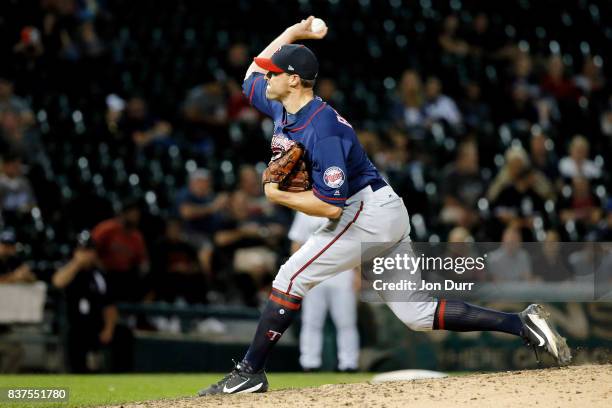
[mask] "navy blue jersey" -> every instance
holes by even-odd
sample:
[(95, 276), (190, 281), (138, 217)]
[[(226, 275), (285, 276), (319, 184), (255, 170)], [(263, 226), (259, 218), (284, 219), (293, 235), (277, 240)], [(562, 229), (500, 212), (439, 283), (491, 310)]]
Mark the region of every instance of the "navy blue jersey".
[(317, 96), (293, 115), (288, 113), (280, 102), (266, 99), (265, 93), (267, 82), (262, 73), (253, 73), (243, 82), (243, 92), (254, 107), (274, 120), (274, 134), (272, 140), (272, 149), (273, 157), (285, 150), (290, 139), (303, 144), (305, 148), (305, 161), (311, 175), (314, 194), (320, 199), (331, 204), (343, 207), (347, 198), (369, 185), (380, 185), (384, 183), (378, 171), (368, 158), (351, 125), (330, 106)]

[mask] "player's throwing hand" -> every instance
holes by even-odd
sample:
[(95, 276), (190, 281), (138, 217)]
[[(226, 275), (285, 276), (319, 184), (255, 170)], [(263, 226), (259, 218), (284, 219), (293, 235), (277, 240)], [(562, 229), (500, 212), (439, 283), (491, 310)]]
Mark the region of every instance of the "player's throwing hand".
[(323, 39), (327, 35), (328, 30), (327, 26), (322, 31), (314, 32), (311, 30), (312, 22), (315, 18), (314, 16), (309, 16), (307, 19), (303, 20), (299, 23), (293, 25), (286, 29), (286, 33), (290, 35), (293, 41), (306, 40), (310, 39), (317, 40)]

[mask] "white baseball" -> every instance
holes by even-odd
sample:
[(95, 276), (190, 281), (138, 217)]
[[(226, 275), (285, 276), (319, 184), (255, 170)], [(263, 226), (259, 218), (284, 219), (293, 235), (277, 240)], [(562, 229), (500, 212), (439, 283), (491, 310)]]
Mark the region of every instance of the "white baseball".
[(311, 31), (314, 32), (319, 32), (325, 29), (326, 28), (326, 24), (323, 20), (319, 18), (314, 18), (311, 24)]

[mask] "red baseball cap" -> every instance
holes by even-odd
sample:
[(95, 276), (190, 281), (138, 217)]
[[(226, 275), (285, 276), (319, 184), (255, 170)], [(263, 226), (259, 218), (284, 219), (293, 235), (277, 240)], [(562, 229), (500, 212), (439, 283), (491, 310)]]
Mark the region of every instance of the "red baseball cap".
[(312, 51), (306, 46), (298, 44), (287, 44), (278, 49), (270, 58), (264, 58), (258, 57), (254, 58), (255, 63), (260, 67), (268, 71), (280, 73), (298, 74), (302, 79), (311, 80), (316, 79), (318, 72), (319, 65), (316, 57)]

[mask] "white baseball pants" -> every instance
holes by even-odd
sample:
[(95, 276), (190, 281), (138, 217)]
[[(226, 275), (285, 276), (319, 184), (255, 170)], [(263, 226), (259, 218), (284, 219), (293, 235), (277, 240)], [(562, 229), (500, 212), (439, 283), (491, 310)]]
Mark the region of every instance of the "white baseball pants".
[[(361, 242), (378, 242), (381, 253), (369, 253), (368, 257), (382, 256), (393, 256), (398, 244), (410, 242), (410, 228), (408, 212), (401, 198), (388, 186), (381, 188), (375, 192), (368, 186), (348, 199), (342, 215), (338, 220), (331, 220), (311, 236), (299, 250), (290, 257), (280, 269), (273, 283), (275, 289), (291, 295), (303, 297), (307, 291), (323, 281), (343, 271), (355, 268), (361, 264)], [(421, 292), (410, 292), (407, 296), (413, 297), (402, 302), (386, 302), (395, 315), (410, 328), (414, 330), (432, 330), (437, 300)]]

